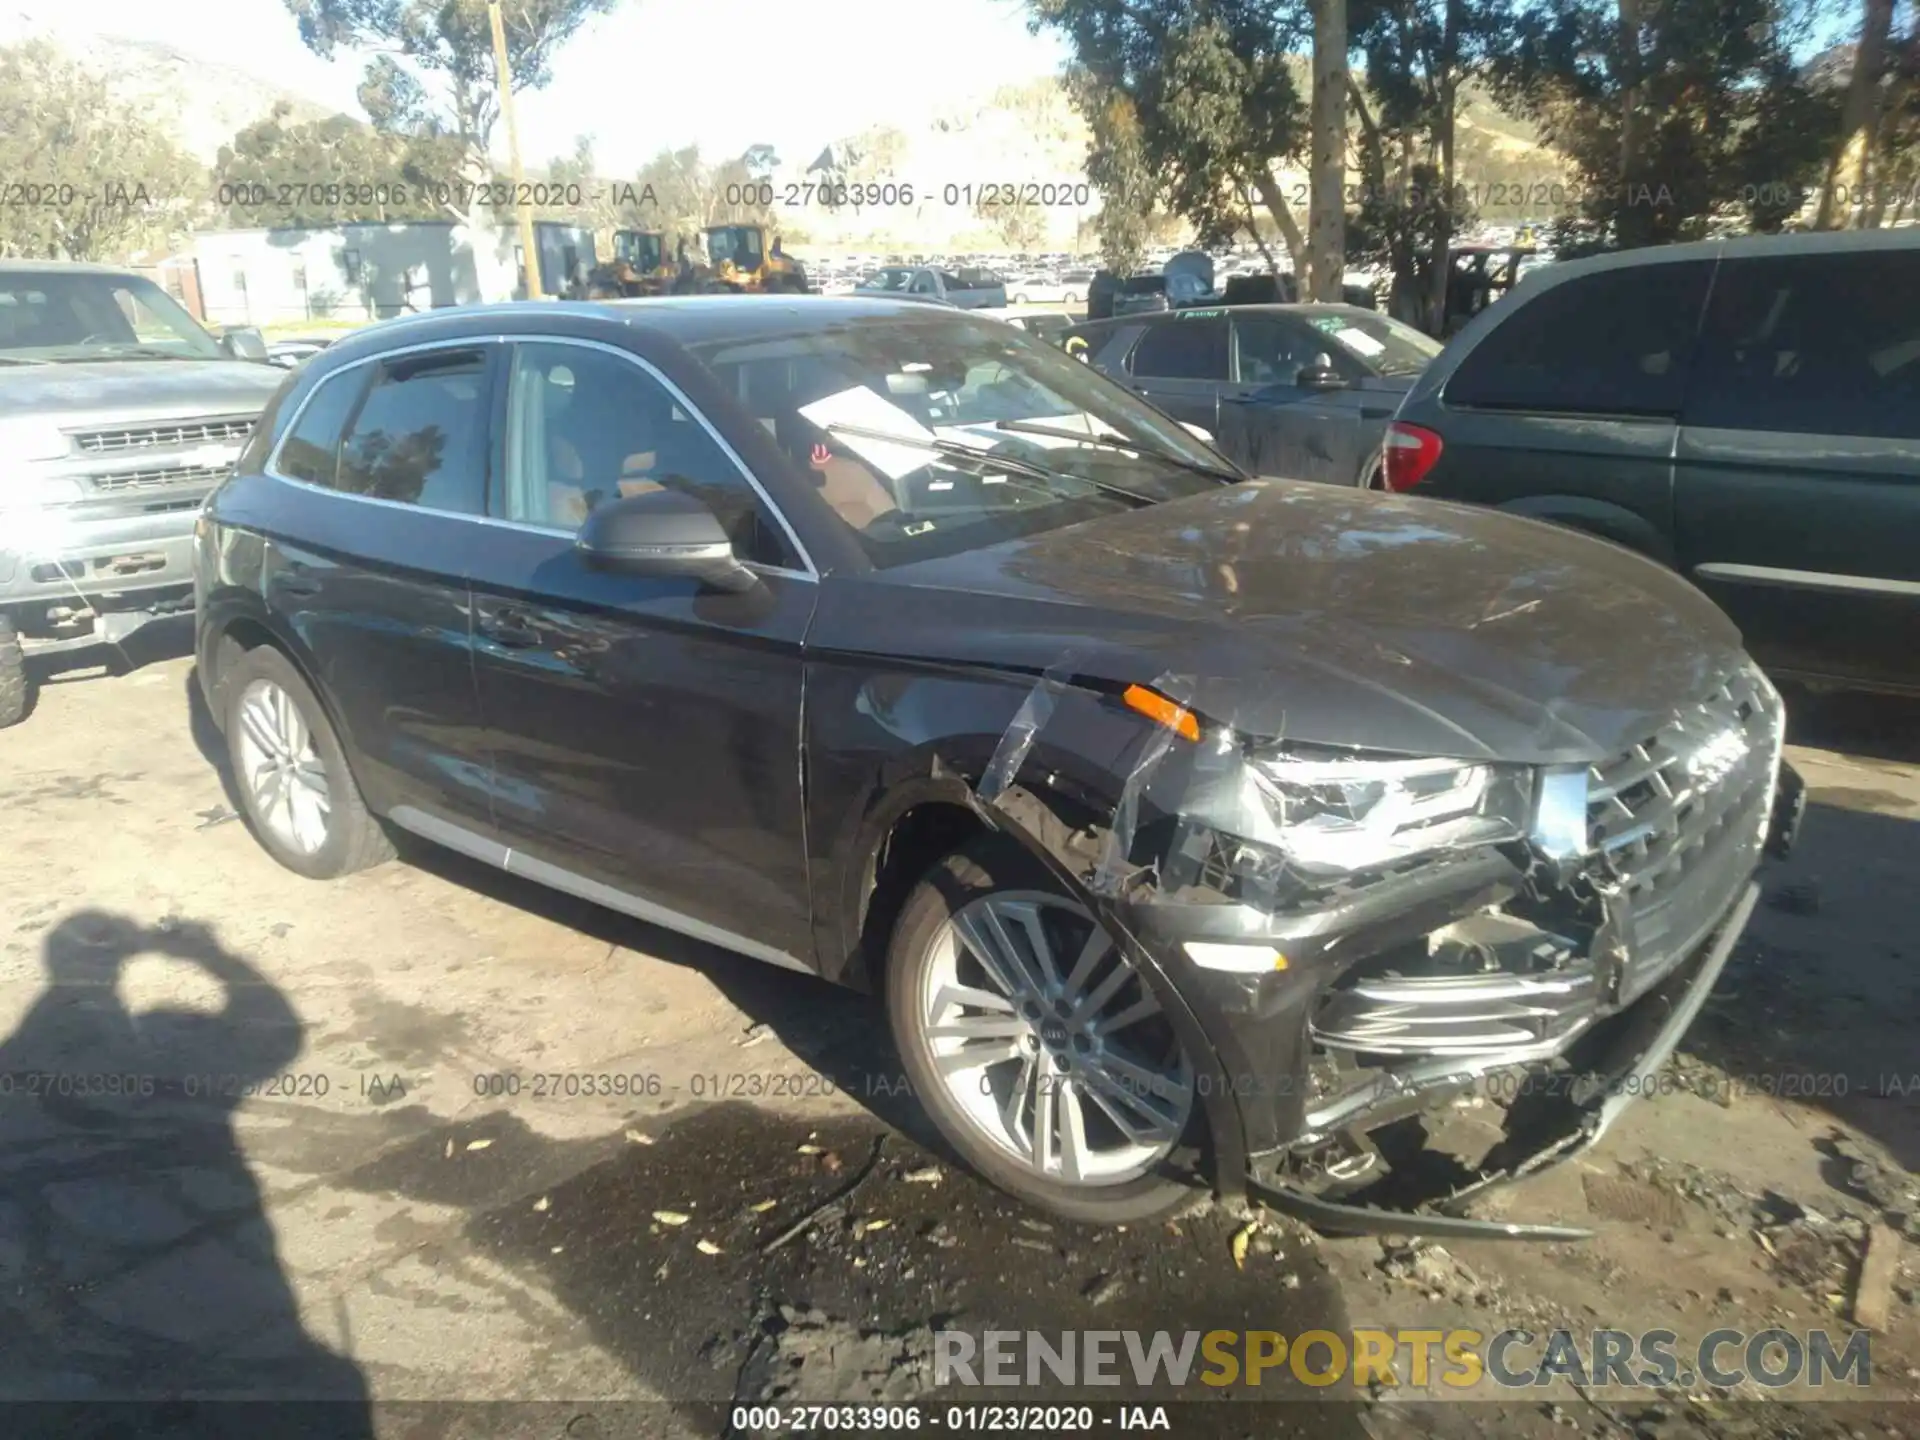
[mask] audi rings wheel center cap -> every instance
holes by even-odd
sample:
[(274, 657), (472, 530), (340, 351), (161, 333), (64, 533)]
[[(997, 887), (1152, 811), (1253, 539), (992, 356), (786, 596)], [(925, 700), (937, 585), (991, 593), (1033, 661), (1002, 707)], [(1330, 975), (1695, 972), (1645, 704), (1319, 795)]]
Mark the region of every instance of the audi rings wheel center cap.
[(1068, 1044), (1068, 1029), (1062, 1020), (1050, 1018), (1040, 1024), (1040, 1036), (1048, 1047), (1057, 1050), (1062, 1049)]

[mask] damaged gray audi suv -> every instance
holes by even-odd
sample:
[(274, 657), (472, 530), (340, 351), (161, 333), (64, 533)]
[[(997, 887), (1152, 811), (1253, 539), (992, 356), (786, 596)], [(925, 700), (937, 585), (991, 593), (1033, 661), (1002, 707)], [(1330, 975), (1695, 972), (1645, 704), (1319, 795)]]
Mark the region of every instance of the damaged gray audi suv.
[(1462, 1214), (1468, 1196), (1590, 1145), (1671, 1053), (1749, 917), (1762, 852), (1789, 843), (1799, 795), (1782, 759), (1782, 704), (1720, 611), (1674, 574), (1617, 546), (1482, 509), (1249, 475), (1091, 369), (1006, 325), (882, 298), (704, 297), (469, 308), (380, 324), (339, 341), (289, 376), (198, 524), (198, 682), (225, 736), (246, 819), (267, 851), (301, 875), (331, 878), (389, 857), (394, 829), (722, 947), (881, 994), (906, 1078), (951, 1148), (997, 1185), (1061, 1216), (1119, 1223), (1172, 1209), (1208, 1183), (1338, 1229), (1566, 1235)]

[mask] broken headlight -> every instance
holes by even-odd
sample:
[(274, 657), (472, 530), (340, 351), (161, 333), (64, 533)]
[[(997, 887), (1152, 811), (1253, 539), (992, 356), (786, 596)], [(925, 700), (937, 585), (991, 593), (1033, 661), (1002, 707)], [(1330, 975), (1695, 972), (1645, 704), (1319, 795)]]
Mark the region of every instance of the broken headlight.
[(1375, 869), (1428, 853), (1512, 841), (1527, 833), (1531, 807), (1531, 770), (1527, 767), (1432, 759), (1372, 758), (1278, 748), (1250, 753), (1246, 770), (1272, 825), (1264, 839), (1278, 846), (1295, 865), (1317, 872), (1351, 872)]

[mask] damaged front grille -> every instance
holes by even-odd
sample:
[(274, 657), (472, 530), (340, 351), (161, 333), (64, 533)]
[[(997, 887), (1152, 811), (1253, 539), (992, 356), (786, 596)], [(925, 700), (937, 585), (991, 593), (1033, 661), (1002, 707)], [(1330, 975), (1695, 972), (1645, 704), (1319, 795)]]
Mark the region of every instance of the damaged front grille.
[(244, 442), (250, 435), (255, 422), (253, 416), (168, 420), (145, 425), (127, 426), (75, 432), (73, 438), (76, 447), (85, 454), (113, 454), (156, 448)]
[(1589, 771), (1588, 847), (1624, 894), (1633, 923), (1636, 960), (1627, 977), (1622, 997), (1628, 999), (1656, 981), (1699, 937), (1738, 880), (1723, 873), (1760, 845), (1777, 779), (1785, 715), (1777, 692), (1756, 666), (1747, 665), (1701, 703), (1624, 754)]
[[(1358, 965), (1319, 1000), (1310, 1023), (1314, 1040), (1331, 1050), (1388, 1057), (1492, 1055), (1516, 1061), (1553, 1055), (1600, 1017), (1634, 1001), (1665, 977), (1706, 939), (1758, 859), (1780, 762), (1784, 716), (1778, 693), (1751, 665), (1651, 736), (1588, 773), (1588, 860), (1574, 890), (1561, 889), (1527, 904), (1476, 914)], [(1617, 976), (1600, 974), (1597, 896), (1605, 894), (1622, 928), (1624, 963)]]

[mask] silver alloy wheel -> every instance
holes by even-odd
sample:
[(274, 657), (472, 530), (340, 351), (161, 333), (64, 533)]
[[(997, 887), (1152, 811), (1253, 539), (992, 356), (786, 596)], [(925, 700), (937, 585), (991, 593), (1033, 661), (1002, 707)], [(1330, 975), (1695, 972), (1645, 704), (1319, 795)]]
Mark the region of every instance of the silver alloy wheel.
[(270, 679), (257, 679), (243, 692), (238, 708), (241, 781), (247, 788), (257, 819), (298, 854), (314, 854), (327, 840), (331, 799), (324, 765), (313, 743), (312, 734), (291, 695)]
[(918, 999), (923, 1041), (952, 1101), (977, 1129), (1038, 1176), (1085, 1186), (1115, 1185), (1143, 1176), (1168, 1154), (1186, 1131), (1196, 1090), (1192, 1071), (1152, 991), (1082, 906), (1045, 892), (1003, 891), (967, 903), (934, 936)]

